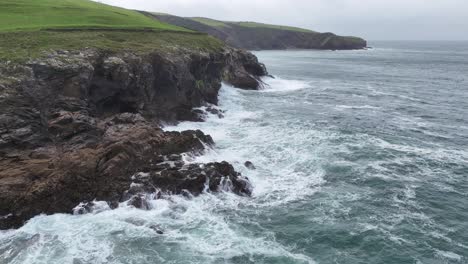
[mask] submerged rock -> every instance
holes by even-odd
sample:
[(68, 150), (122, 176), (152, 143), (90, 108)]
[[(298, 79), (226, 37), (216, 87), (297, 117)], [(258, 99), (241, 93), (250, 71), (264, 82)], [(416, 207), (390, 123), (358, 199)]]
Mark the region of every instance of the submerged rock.
[(252, 162), (250, 161), (246, 161), (244, 164), (245, 167), (251, 170), (255, 170), (256, 168)]
[(127, 203), (127, 204), (139, 209), (148, 210), (151, 208), (145, 196), (143, 195), (134, 195)]
[(80, 215), (90, 213), (92, 212), (92, 208), (94, 205), (94, 203), (92, 202), (84, 202), (82, 203), (81, 203), (76, 207), (73, 210), (73, 214), (78, 215)]
[(153, 230), (158, 234), (164, 234), (164, 233), (160, 226), (156, 225), (151, 225), (149, 228)]
[(74, 215), (79, 215), (91, 213), (99, 213), (108, 210), (113, 209), (109, 203), (101, 201), (94, 201), (90, 202), (83, 202), (76, 206), (72, 211)]

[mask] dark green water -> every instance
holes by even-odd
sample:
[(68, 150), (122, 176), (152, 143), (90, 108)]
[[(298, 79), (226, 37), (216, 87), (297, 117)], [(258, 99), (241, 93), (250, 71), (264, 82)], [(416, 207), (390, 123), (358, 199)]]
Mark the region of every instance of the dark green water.
[[(212, 135), (218, 144), (204, 156), (196, 157), (196, 161), (227, 160), (251, 180), (255, 188), (252, 199), (225, 193), (216, 195), (206, 194), (192, 200), (181, 197), (152, 201), (153, 210), (143, 211), (127, 207), (80, 216), (60, 215), (36, 217), (20, 230), (0, 233), (0, 263), (347, 263), (468, 263), (468, 43), (456, 42), (371, 42), (375, 49), (366, 51), (264, 51), (255, 53), (277, 79), (264, 79), (271, 86), (262, 91), (243, 91), (224, 86), (220, 96), (221, 108), (227, 110), (225, 118), (210, 117), (205, 123), (184, 123), (167, 130), (198, 128)], [(255, 171), (246, 170), (242, 165), (248, 159), (258, 167)], [(148, 227), (156, 223), (166, 232), (159, 236)]]

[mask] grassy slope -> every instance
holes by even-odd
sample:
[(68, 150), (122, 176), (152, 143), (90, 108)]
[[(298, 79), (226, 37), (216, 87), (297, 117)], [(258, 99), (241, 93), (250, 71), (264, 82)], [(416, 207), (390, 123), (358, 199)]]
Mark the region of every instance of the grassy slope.
[(306, 29), (294, 27), (267, 24), (254, 22), (235, 22), (221, 21), (207, 18), (199, 17), (192, 17), (190, 19), (203, 24), (214, 27), (229, 27), (230, 25), (234, 25), (251, 28), (266, 28), (291, 31), (298, 32), (300, 32), (313, 33), (314, 31)]
[(165, 30), (183, 31), (184, 29), (178, 27), (153, 20), (137, 12), (107, 5), (102, 4), (88, 0), (0, 0), (0, 31), (35, 30), (47, 28), (118, 28), (126, 29), (131, 28), (147, 28)]
[(286, 26), (274, 25), (261, 23), (253, 22), (233, 22), (231, 23), (236, 24), (244, 27), (261, 28), (270, 28), (275, 29), (292, 31), (299, 32), (305, 32), (309, 33), (314, 32), (314, 31), (306, 29), (294, 27)]
[(209, 51), (213, 51), (220, 50), (224, 45), (222, 41), (206, 35), (197, 33), (183, 33), (167, 31), (156, 31), (152, 32), (142, 31), (137, 31), (81, 30), (79, 31), (46, 31), (24, 32), (12, 32), (4, 34), (0, 34), (0, 61), (14, 61), (19, 62), (27, 60), (29, 58), (36, 58), (45, 55), (44, 51), (57, 50), (77, 50), (85, 48), (92, 48), (103, 49), (114, 52), (125, 51), (129, 51), (142, 54), (156, 50), (163, 51), (174, 51), (180, 48), (192, 50)]
[(361, 49), (366, 47), (366, 41), (361, 38), (349, 36), (341, 36), (328, 32), (323, 33), (301, 28), (268, 24), (252, 22), (235, 22), (221, 21), (199, 17), (189, 17), (187, 18), (168, 15), (153, 14), (152, 16), (161, 21), (209, 34), (225, 41), (229, 45), (240, 48), (257, 50), (266, 49), (321, 49), (334, 50)]
[(160, 22), (135, 11), (110, 6), (87, 0), (0, 0), (0, 61), (10, 60), (17, 61), (25, 60), (43, 55), (43, 51), (65, 49), (70, 50), (88, 47), (107, 49), (113, 51), (129, 50), (143, 52), (158, 49), (168, 50), (177, 47), (181, 47), (189, 49), (212, 50), (221, 48), (224, 44), (214, 38), (179, 27)]
[(203, 24), (214, 27), (228, 27), (229, 25), (224, 22), (212, 19), (200, 17), (192, 17), (190, 19)]

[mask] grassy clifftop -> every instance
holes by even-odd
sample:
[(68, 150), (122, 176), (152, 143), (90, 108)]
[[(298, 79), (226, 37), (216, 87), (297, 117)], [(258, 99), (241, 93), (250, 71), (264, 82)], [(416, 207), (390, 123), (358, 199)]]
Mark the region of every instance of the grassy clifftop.
[(181, 31), (188, 31), (179, 27), (151, 19), (137, 12), (107, 5), (88, 0), (0, 0), (0, 31), (34, 30), (60, 28), (102, 28), (125, 29), (151, 29)]
[(365, 48), (367, 44), (365, 40), (357, 37), (339, 36), (332, 33), (321, 33), (306, 29), (294, 27), (267, 24), (254, 22), (234, 22), (222, 21), (200, 17), (189, 17), (187, 18), (174, 16), (167, 14), (142, 12), (145, 14), (158, 20), (171, 24), (206, 33), (214, 36), (224, 41), (230, 45), (239, 48), (258, 50), (259, 49), (328, 49), (332, 50), (349, 49), (360, 49)]
[(168, 50), (180, 47), (188, 49), (212, 50), (221, 48), (224, 44), (220, 41), (203, 33), (198, 33), (191, 30), (166, 23), (148, 17), (138, 12), (103, 4), (88, 0), (0, 0), (0, 61), (10, 60), (15, 61), (25, 60), (40, 56), (49, 50), (70, 50), (86, 48), (95, 48), (115, 51), (130, 50), (136, 52), (145, 52), (153, 50)]
[(300, 32), (310, 33), (314, 33), (316, 32), (308, 29), (294, 27), (268, 24), (255, 22), (234, 22), (220, 21), (212, 19), (200, 17), (192, 17), (191, 20), (210, 26), (217, 27), (225, 27), (238, 26), (250, 28), (260, 28), (273, 29), (289, 31)]

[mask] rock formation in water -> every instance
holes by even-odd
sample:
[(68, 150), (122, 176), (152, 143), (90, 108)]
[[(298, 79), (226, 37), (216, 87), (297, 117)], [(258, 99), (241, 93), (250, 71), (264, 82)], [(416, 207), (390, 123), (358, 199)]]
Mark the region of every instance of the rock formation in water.
[(222, 51), (208, 52), (177, 50), (137, 55), (131, 52), (114, 53), (89, 49), (71, 52), (63, 51), (50, 53), (47, 57), (23, 63), (3, 62), (0, 66), (0, 229), (19, 227), (28, 219), (38, 214), (71, 213), (73, 208), (83, 201), (101, 200), (113, 205), (128, 199), (133, 206), (145, 208), (143, 197), (144, 193), (197, 195), (204, 191), (230, 190), (241, 195), (250, 195), (251, 189), (247, 179), (238, 173), (227, 163), (195, 164), (184, 164), (179, 154), (200, 152), (208, 145), (213, 144), (212, 138), (200, 131), (166, 132), (159, 127), (160, 122), (175, 122), (179, 120), (200, 120), (200, 114), (192, 108), (216, 103), (222, 80), (244, 89), (258, 89), (261, 85), (259, 77), (267, 74), (264, 65), (259, 63), (254, 55), (247, 52), (225, 47)]
[(167, 23), (197, 31), (206, 33), (222, 40), (233, 47), (251, 50), (273, 50), (298, 49), (346, 50), (361, 49), (367, 48), (367, 42), (363, 39), (358, 37), (344, 36), (339, 36), (332, 33), (321, 33), (304, 29), (291, 27), (270, 25), (266, 24), (250, 22), (229, 22), (221, 21), (205, 18), (186, 18), (166, 14), (145, 12), (141, 12), (148, 16)]

